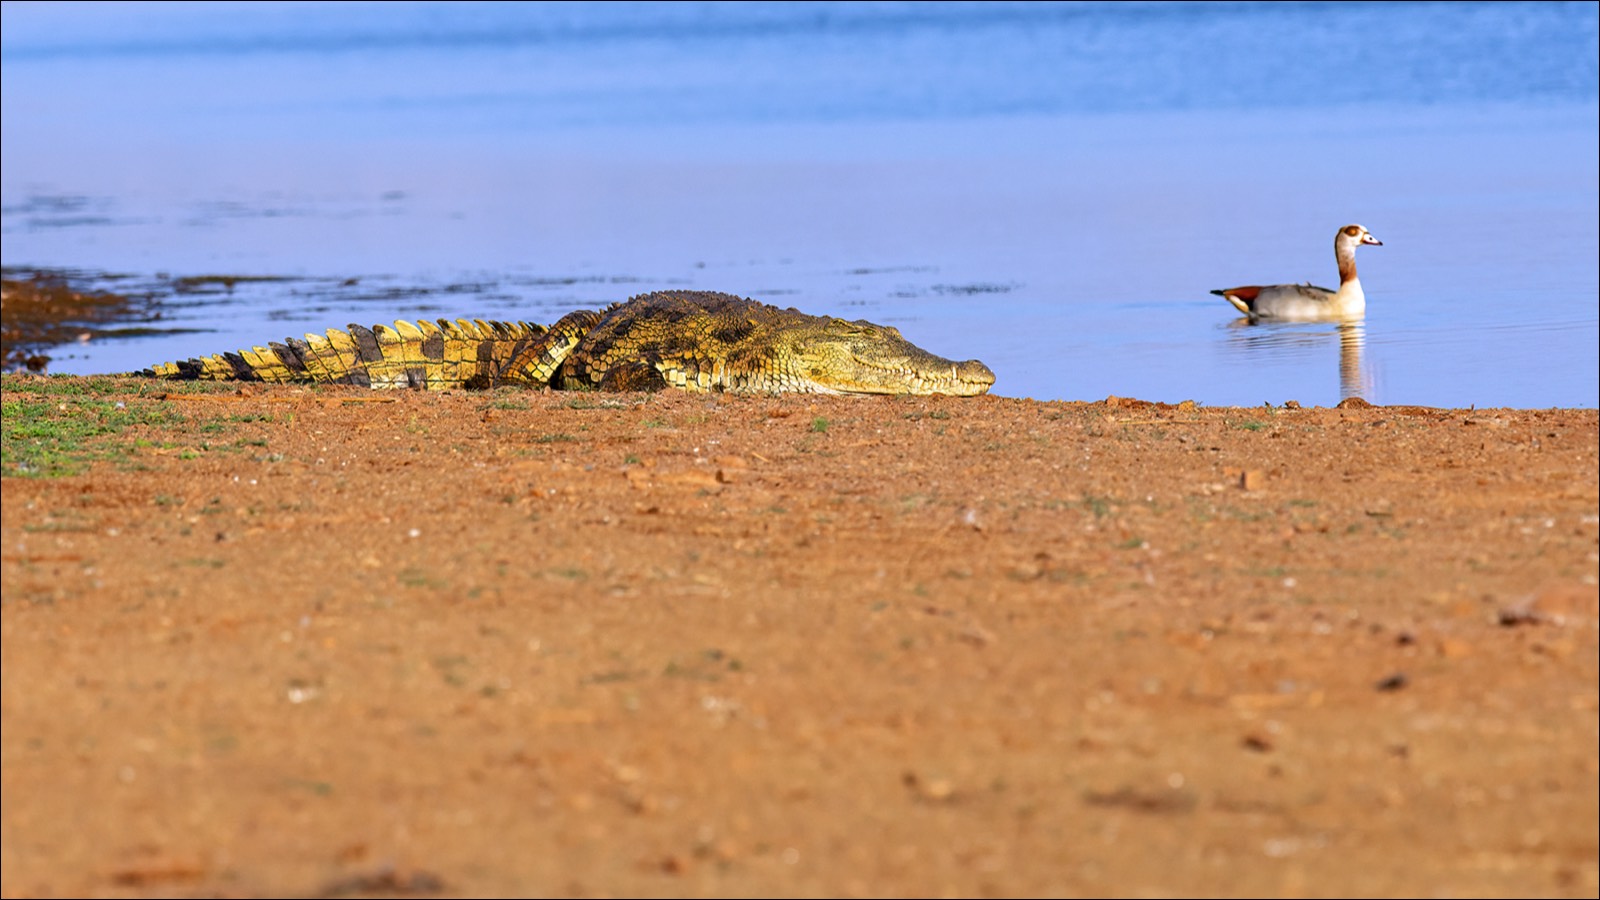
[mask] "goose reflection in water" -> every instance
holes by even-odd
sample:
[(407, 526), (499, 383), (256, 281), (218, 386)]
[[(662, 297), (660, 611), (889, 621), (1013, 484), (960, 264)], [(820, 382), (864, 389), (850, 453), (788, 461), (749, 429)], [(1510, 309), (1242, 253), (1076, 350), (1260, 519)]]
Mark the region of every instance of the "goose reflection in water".
[(1302, 360), (1324, 347), (1336, 336), (1339, 344), (1339, 373), (1340, 399), (1356, 398), (1370, 400), (1373, 380), (1364, 363), (1365, 325), (1361, 319), (1322, 323), (1269, 323), (1242, 317), (1228, 324), (1233, 331), (1227, 342), (1229, 346), (1249, 355), (1281, 360)]

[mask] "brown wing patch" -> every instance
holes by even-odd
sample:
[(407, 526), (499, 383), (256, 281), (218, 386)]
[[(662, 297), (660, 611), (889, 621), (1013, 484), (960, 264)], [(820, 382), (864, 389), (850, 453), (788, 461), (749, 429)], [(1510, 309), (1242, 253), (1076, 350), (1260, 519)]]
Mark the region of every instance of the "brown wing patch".
[(1245, 286), (1211, 292), (1230, 299), (1234, 299), (1252, 305), (1258, 298), (1262, 290), (1261, 286)]

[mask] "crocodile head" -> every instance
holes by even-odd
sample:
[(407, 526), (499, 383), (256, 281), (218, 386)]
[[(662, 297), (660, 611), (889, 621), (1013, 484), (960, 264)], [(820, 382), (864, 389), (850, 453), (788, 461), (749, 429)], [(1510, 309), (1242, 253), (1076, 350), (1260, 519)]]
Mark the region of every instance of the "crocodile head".
[(994, 372), (977, 360), (957, 362), (931, 354), (906, 340), (896, 328), (834, 318), (808, 317), (811, 321), (782, 329), (773, 344), (781, 379), (796, 384), (787, 389), (819, 393), (848, 394), (888, 394), (974, 396), (986, 393), (995, 382)]

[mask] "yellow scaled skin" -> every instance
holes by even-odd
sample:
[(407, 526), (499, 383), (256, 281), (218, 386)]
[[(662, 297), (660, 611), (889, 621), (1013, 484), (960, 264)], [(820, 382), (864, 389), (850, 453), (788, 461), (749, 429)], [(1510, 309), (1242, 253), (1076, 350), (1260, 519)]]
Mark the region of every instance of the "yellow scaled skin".
[(697, 392), (980, 395), (994, 383), (994, 374), (978, 360), (955, 362), (927, 352), (905, 340), (896, 329), (866, 322), (814, 316), (722, 293), (671, 291), (642, 295), (599, 312), (587, 310), (571, 313), (549, 328), (527, 323), (396, 322), (393, 328), (355, 326), (260, 348), (160, 365), (136, 374), (163, 378), (347, 383), (373, 387), (443, 389), (518, 384), (566, 389), (653, 390), (671, 387)]

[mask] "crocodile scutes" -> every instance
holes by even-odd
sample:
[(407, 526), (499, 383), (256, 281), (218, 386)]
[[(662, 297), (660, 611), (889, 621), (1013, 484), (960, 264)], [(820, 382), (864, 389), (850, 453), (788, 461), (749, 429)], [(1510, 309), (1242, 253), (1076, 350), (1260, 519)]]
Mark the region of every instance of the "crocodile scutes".
[(671, 387), (698, 392), (958, 395), (985, 394), (995, 381), (991, 369), (976, 360), (958, 362), (936, 356), (907, 341), (895, 328), (784, 309), (728, 294), (697, 291), (666, 291), (644, 294), (603, 309), (574, 311), (549, 327), (523, 322), (448, 321), (395, 322), (394, 327), (356, 325), (260, 347), (153, 366), (134, 375), (171, 379), (344, 383), (379, 388), (455, 389), (514, 384), (558, 389), (655, 390)]

